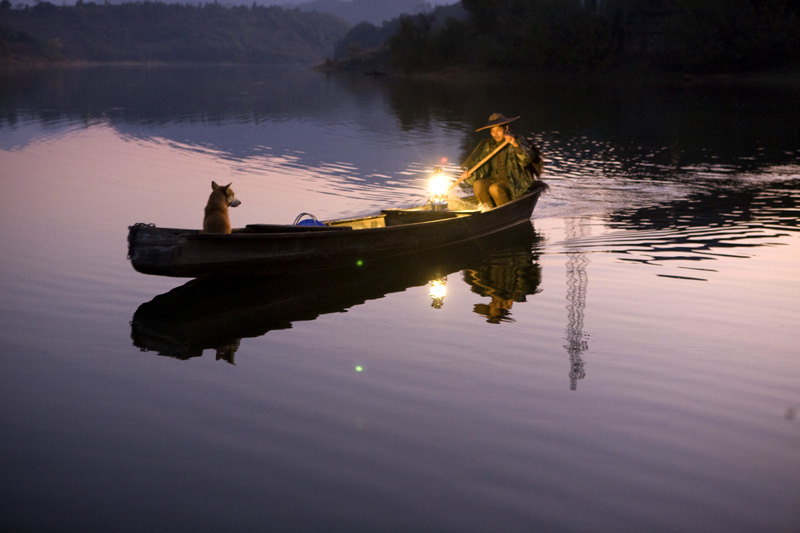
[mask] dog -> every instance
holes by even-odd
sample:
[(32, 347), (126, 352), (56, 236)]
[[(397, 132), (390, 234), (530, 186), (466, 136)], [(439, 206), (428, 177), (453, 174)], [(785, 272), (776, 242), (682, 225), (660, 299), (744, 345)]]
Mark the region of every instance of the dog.
[(212, 181), (212, 192), (209, 197), (205, 210), (202, 233), (231, 233), (231, 226), (228, 211), (228, 207), (236, 207), (242, 203), (235, 198), (234, 191), (230, 188), (231, 184), (223, 186), (218, 185), (215, 181)]

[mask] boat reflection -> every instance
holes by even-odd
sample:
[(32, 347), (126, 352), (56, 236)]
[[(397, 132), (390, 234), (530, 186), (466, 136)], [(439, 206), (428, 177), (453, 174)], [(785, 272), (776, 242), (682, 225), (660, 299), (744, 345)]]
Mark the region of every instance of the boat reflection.
[(465, 279), (478, 294), (492, 297), (499, 317), (508, 318), (511, 301), (524, 301), (526, 295), (537, 292), (540, 279), (539, 266), (533, 262), (532, 248), (536, 235), (530, 221), (487, 238), (429, 253), (416, 254), (382, 264), (373, 264), (320, 274), (277, 278), (248, 278), (193, 280), (140, 305), (131, 322), (133, 344), (143, 350), (181, 359), (199, 357), (208, 349), (216, 351), (216, 359), (233, 363), (241, 339), (261, 336), (270, 331), (291, 328), (294, 322), (313, 320), (324, 314), (340, 312), (356, 305), (416, 286), (424, 286), (438, 280), (436, 293), (431, 295), (433, 307), (442, 307), (446, 279), (449, 274), (463, 270)]

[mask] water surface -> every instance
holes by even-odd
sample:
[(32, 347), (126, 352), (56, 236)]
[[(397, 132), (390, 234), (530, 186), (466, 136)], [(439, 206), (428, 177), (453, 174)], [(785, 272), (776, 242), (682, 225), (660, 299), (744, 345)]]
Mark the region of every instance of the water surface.
[[(752, 85), (700, 86), (649, 82), (617, 84), (544, 79), (532, 87), (431, 85), (361, 77), (329, 77), (302, 69), (188, 68), (55, 69), (5, 77), (0, 86), (0, 169), (3, 179), (0, 339), (4, 354), (0, 419), (3, 465), (0, 520), (7, 529), (238, 529), (525, 530), (628, 529), (706, 531), (796, 530), (800, 522), (800, 353), (798, 349), (800, 234), (800, 92)], [(438, 164), (451, 173), (482, 134), (475, 130), (495, 111), (522, 116), (513, 128), (537, 142), (547, 158), (549, 193), (540, 200), (530, 226), (474, 249), (397, 264), (396, 269), (361, 276), (211, 285), (136, 274), (126, 260), (126, 227), (136, 222), (199, 228), (211, 181), (231, 182), (243, 204), (231, 213), (233, 223), (289, 223), (302, 211), (325, 217), (359, 214), (424, 200), (426, 176)], [(431, 300), (433, 279), (446, 282), (444, 301)]]

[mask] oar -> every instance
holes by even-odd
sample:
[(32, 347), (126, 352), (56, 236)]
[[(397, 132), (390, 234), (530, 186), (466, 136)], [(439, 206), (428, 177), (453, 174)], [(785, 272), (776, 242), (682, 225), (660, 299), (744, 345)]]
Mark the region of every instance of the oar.
[(474, 166), (468, 170), (467, 174), (460, 178), (449, 187), (448, 191), (453, 189), (462, 181), (467, 178), (488, 161), (508, 144), (509, 144), (510, 140), (506, 139), (501, 144)]

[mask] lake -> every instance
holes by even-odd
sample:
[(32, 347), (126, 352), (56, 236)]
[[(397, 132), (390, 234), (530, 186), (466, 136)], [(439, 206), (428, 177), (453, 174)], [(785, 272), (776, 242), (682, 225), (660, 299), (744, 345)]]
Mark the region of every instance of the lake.
[[(332, 76), (294, 67), (101, 67), (11, 72), (0, 77), (0, 166), (4, 190), (0, 217), (2, 370), (0, 520), (4, 530), (155, 530), (702, 531), (796, 531), (800, 525), (800, 88), (752, 81), (592, 80), (547, 76), (527, 82), (423, 82), (364, 76)], [(437, 165), (454, 177), (492, 112), (522, 117), (511, 126), (534, 141), (545, 154), (548, 189), (528, 224), (483, 248), (399, 265), (379, 275), (307, 277), (199, 287), (184, 279), (139, 275), (126, 259), (128, 226), (140, 222), (169, 227), (200, 227), (211, 181), (231, 183), (243, 205), (231, 211), (232, 224), (290, 223), (303, 211), (324, 218), (356, 215), (427, 200), (427, 177)], [(447, 294), (431, 295), (443, 283)]]

